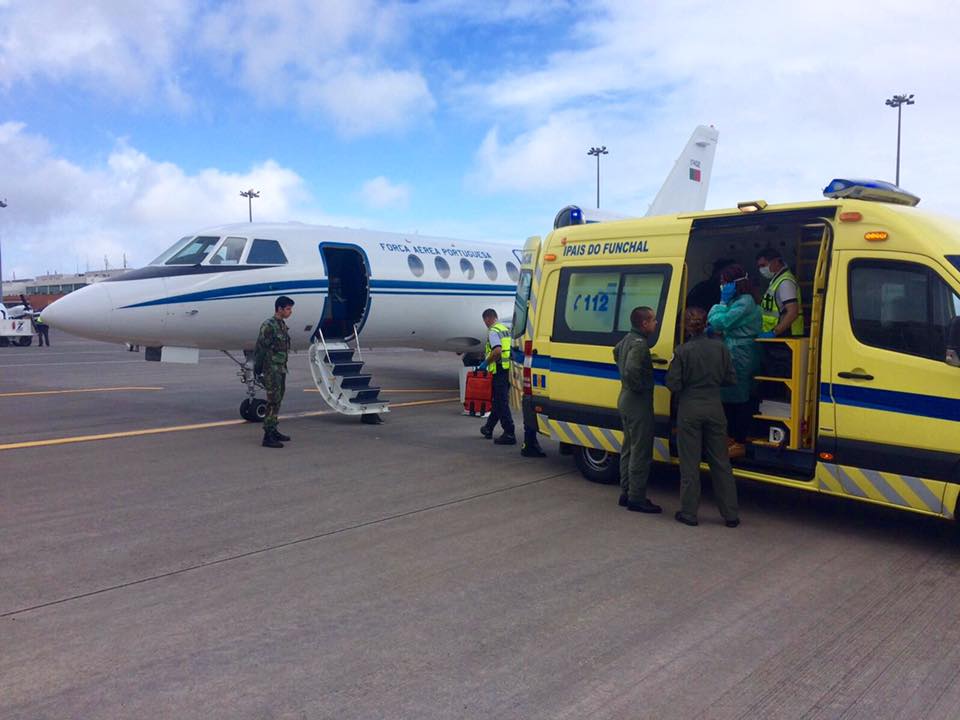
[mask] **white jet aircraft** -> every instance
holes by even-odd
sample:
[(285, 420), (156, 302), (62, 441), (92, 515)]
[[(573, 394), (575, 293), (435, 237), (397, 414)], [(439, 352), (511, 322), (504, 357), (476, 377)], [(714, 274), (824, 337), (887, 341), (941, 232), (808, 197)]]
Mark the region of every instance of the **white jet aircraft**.
[[(454, 351), (476, 359), (483, 346), (481, 311), (492, 306), (505, 321), (511, 315), (520, 263), (520, 250), (502, 244), (467, 242), (451, 239), (290, 223), (250, 223), (217, 226), (186, 236), (147, 266), (75, 291), (45, 308), (43, 318), (52, 326), (83, 337), (145, 346), (147, 360), (196, 363), (201, 349), (219, 349), (237, 362), (248, 393), (239, 410), (251, 422), (263, 418), (266, 402), (255, 397), (257, 383), (249, 364), (261, 321), (272, 314), (274, 299), (283, 294), (296, 300), (295, 312), (289, 324), (293, 350), (309, 350), (311, 372), (324, 400), (336, 411), (350, 415), (387, 412), (388, 408), (368, 374), (361, 373), (360, 336), (367, 347), (401, 347)], [(703, 210), (717, 136), (715, 129), (699, 126), (654, 201), (658, 214)]]

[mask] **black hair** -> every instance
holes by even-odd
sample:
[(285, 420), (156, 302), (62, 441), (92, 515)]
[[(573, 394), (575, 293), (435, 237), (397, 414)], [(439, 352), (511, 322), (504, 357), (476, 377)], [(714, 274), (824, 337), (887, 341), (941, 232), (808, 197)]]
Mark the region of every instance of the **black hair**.
[(287, 307), (291, 307), (295, 305), (293, 300), (287, 296), (279, 296), (275, 301), (275, 311), (278, 311)]
[(768, 247), (756, 254), (756, 260), (764, 259), (768, 261), (776, 259), (782, 260), (782, 256), (780, 252), (774, 248)]
[(650, 307), (646, 306), (638, 306), (632, 310), (630, 317), (631, 325), (635, 328), (639, 329), (643, 322), (656, 317), (654, 310)]
[(492, 308), (488, 308), (483, 311), (482, 316), (484, 320), (492, 318), (498, 319), (498, 315), (496, 311)]

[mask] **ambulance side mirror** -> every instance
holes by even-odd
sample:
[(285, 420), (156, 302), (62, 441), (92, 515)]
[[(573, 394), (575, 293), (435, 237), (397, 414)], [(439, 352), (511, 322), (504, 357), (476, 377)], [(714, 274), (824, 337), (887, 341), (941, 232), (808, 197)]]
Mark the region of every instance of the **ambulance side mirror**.
[(960, 317), (955, 317), (951, 322), (947, 330), (946, 355), (945, 360), (946, 364), (955, 367), (960, 367)]

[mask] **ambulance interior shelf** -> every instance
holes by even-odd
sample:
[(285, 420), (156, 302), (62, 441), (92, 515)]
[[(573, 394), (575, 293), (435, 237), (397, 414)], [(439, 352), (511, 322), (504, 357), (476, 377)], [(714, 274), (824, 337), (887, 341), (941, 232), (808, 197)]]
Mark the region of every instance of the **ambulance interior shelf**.
[(795, 450), (802, 449), (805, 434), (803, 411), (807, 373), (806, 369), (809, 339), (800, 337), (757, 339), (763, 350), (780, 348), (784, 359), (781, 367), (773, 368), (768, 362), (762, 374), (755, 376), (759, 400), (758, 412), (754, 416), (753, 430), (763, 433), (750, 440), (751, 444), (767, 447), (783, 447)]

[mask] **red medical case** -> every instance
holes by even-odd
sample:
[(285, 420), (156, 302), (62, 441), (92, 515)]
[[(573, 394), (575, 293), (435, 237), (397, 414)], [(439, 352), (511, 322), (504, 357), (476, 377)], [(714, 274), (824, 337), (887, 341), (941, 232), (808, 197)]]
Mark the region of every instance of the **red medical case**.
[(467, 373), (465, 389), (464, 409), (471, 415), (483, 415), (490, 411), (492, 404), (492, 374), (485, 370), (475, 370)]

